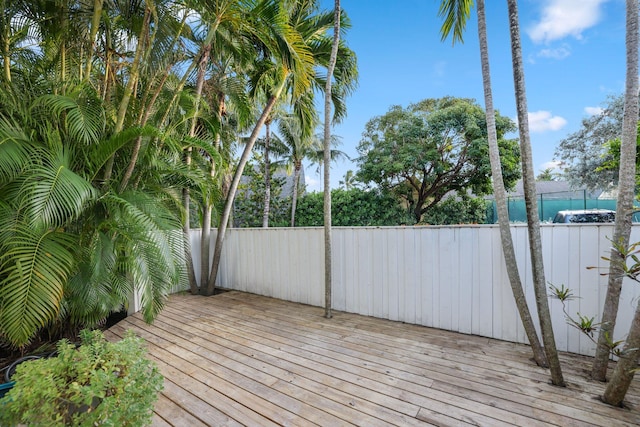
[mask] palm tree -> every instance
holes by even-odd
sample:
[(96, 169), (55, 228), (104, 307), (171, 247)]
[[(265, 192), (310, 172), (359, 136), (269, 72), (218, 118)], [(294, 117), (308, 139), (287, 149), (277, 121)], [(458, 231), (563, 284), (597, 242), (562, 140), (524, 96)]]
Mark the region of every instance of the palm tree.
[[(11, 52), (10, 73), (4, 74), (0, 104), (0, 216), (0, 304), (5, 308), (0, 315), (0, 336), (15, 346), (26, 345), (40, 329), (66, 322), (75, 326), (94, 325), (112, 311), (124, 307), (135, 290), (139, 293), (145, 318), (150, 321), (161, 309), (168, 292), (185, 281), (184, 239), (174, 234), (180, 225), (179, 189), (186, 178), (194, 182), (201, 178), (181, 168), (179, 154), (183, 146), (171, 136), (146, 123), (154, 111), (152, 99), (163, 79), (154, 80), (158, 69), (153, 67), (168, 49), (162, 34), (166, 22), (175, 22), (161, 2), (148, 2), (142, 6), (95, 2), (94, 7), (110, 5), (100, 14), (99, 31), (93, 21), (71, 19), (80, 11), (61, 2), (19, 2), (21, 16), (47, 19), (29, 35), (39, 40), (41, 50), (27, 58)], [(124, 32), (132, 34), (139, 43), (132, 54), (124, 49), (111, 58), (105, 53)], [(140, 154), (135, 162), (130, 161), (138, 143)], [(172, 64), (170, 58), (162, 64), (162, 70), (169, 70)], [(123, 5), (125, 20), (113, 7)], [(75, 31), (75, 27), (91, 21), (84, 31)], [(140, 90), (141, 81), (149, 82), (149, 90)], [(88, 9), (85, 16), (97, 17), (96, 11)], [(70, 46), (93, 46), (89, 49), (71, 49)], [(110, 31), (114, 20), (118, 21), (118, 30)], [(85, 39), (87, 34), (94, 34), (98, 41)], [(70, 29), (61, 32), (55, 25)]]
[(356, 177), (353, 171), (348, 169), (343, 178), (344, 179), (339, 182), (340, 185), (344, 187), (344, 189), (348, 191), (355, 187), (356, 183)]
[[(272, 111), (270, 115), (265, 122), (265, 136), (262, 145), (264, 156), (264, 178), (265, 182), (263, 215), (262, 226), (264, 228), (268, 228), (269, 224), (269, 217), (271, 206), (271, 168), (272, 170), (271, 159), (272, 143), (271, 126), (273, 122), (277, 120), (283, 114), (282, 110), (276, 107)], [(277, 147), (275, 152), (278, 152)]]
[[(477, 0), (478, 31), (481, 59), (489, 149), (494, 195), (496, 202), (501, 240), (506, 268), (515, 302), (536, 362), (540, 366), (546, 366), (546, 358), (535, 328), (522, 286), (509, 223), (509, 218), (507, 206), (507, 195), (504, 183), (496, 131), (495, 116), (492, 97), (485, 13), (484, 0)], [(440, 9), (440, 15), (445, 18), (442, 29), (443, 39), (453, 32), (453, 42), (458, 41), (462, 42), (463, 28), (470, 13), (473, 0), (461, 0), (456, 2), (451, 1), (442, 3)]]
[(292, 115), (288, 115), (281, 118), (279, 122), (279, 133), (283, 144), (287, 150), (283, 155), (286, 166), (289, 171), (293, 171), (291, 218), (290, 226), (295, 227), (295, 217), (298, 195), (300, 184), (299, 180), (304, 160), (309, 157), (311, 153), (317, 153), (321, 146), (320, 141), (314, 136), (303, 136), (300, 127), (300, 123), (296, 116)]
[(331, 265), (332, 245), (331, 220), (331, 199), (330, 176), (331, 148), (331, 132), (330, 134), (332, 79), (333, 73), (336, 63), (340, 37), (340, 17), (341, 13), (340, 0), (335, 0), (334, 7), (334, 19), (333, 40), (329, 63), (327, 71), (326, 85), (324, 94), (325, 98), (324, 109), (324, 138), (323, 142), (324, 150), (324, 234), (325, 260), (325, 318), (332, 318), (332, 307), (331, 303), (332, 287), (332, 269)]
[[(286, 4), (287, 22), (282, 22), (273, 18), (284, 13), (279, 4), (274, 4), (273, 8), (263, 7), (259, 9), (263, 16), (258, 22), (273, 22), (281, 25), (267, 27), (270, 36), (259, 39), (264, 43), (264, 52), (270, 53), (269, 60), (258, 58), (252, 86), (254, 95), (265, 94), (267, 100), (262, 113), (248, 139), (235, 172), (221, 219), (216, 240), (211, 272), (206, 294), (213, 294), (226, 230), (235, 195), (241, 176), (262, 126), (277, 102), (282, 96), (292, 102), (293, 113), (298, 116), (303, 134), (312, 132), (315, 112), (313, 90), (327, 79), (317, 69), (328, 65), (330, 50), (325, 32), (333, 26), (333, 14), (317, 13), (317, 2), (313, 0), (302, 0)], [(355, 55), (345, 46), (341, 44), (336, 65), (336, 90), (331, 97), (334, 107), (334, 120), (345, 115), (344, 97), (355, 88), (357, 73)]]
[(267, 93), (267, 101), (246, 143), (243, 151), (235, 170), (218, 228), (211, 271), (207, 285), (204, 291), (204, 295), (212, 295), (215, 289), (215, 285), (223, 243), (236, 192), (242, 175), (260, 131), (280, 97), (284, 93), (291, 93), (293, 99), (301, 99), (304, 92), (308, 90), (310, 86), (311, 72), (313, 65), (311, 56), (300, 34), (296, 29), (291, 27), (289, 22), (283, 22), (278, 18), (283, 12), (280, 8), (281, 4), (276, 2), (267, 7), (261, 8), (258, 12), (264, 18), (256, 21), (270, 24), (265, 27), (255, 29), (263, 44), (263, 51), (269, 55), (269, 62), (258, 57), (256, 64), (254, 78), (258, 92)]
[[(638, 0), (626, 0), (626, 53), (627, 61), (624, 114), (620, 158), (618, 200), (613, 241), (625, 249), (628, 245), (631, 228), (631, 216), (633, 205), (636, 165), (636, 152), (638, 105), (638, 47), (639, 43)], [(603, 397), (604, 402), (617, 406), (621, 405), (635, 373), (640, 355), (640, 304), (639, 304), (629, 331), (623, 352), (619, 359)], [(592, 375), (598, 379), (604, 378), (609, 355), (605, 346), (613, 335), (617, 312), (623, 271), (621, 263), (627, 260), (619, 260), (619, 255), (612, 251), (609, 274), (609, 280), (596, 356), (600, 358), (595, 360)]]
[(517, 4), (517, 0), (507, 0), (509, 16), (514, 83), (515, 88), (523, 177), (523, 184), (527, 216), (527, 223), (529, 235), (529, 244), (535, 295), (543, 342), (550, 370), (552, 383), (557, 386), (565, 386), (555, 341), (549, 308), (543, 262), (534, 173), (528, 122), (527, 105), (519, 28)]

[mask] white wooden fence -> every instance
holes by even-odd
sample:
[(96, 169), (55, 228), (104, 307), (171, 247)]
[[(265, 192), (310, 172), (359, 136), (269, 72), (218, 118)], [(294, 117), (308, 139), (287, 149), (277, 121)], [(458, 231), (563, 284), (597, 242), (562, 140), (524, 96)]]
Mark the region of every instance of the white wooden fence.
[[(384, 227), (378, 228), (334, 228), (333, 233), (333, 309), (515, 342), (527, 342), (513, 299), (504, 264), (498, 227), (491, 225), (474, 226)], [(324, 306), (324, 253), (322, 228), (229, 229), (227, 233), (218, 279), (218, 286), (317, 306)], [(542, 225), (542, 238), (547, 281), (558, 286), (563, 284), (572, 289), (575, 296), (567, 305), (569, 314), (600, 317), (606, 289), (608, 264), (600, 258), (609, 254), (613, 225)], [(558, 350), (592, 355), (596, 346), (575, 328), (567, 324), (559, 300), (549, 299)], [(521, 274), (529, 304), (535, 317), (535, 304), (531, 274), (526, 225), (513, 225), (512, 232)], [(640, 295), (640, 285), (625, 278), (615, 338), (626, 337)], [(200, 230), (194, 230), (191, 235), (195, 270), (199, 272)], [(640, 241), (640, 226), (633, 226), (632, 241)]]

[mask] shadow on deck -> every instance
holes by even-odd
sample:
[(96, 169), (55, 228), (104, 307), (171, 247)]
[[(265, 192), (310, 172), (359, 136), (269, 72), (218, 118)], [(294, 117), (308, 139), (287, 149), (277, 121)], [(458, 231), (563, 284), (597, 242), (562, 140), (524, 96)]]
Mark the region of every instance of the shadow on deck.
[(324, 309), (233, 291), (208, 298), (188, 295), (173, 295), (154, 325), (146, 325), (139, 314), (129, 317), (109, 329), (106, 336), (115, 340), (130, 328), (147, 341), (150, 356), (158, 365), (165, 378), (165, 387), (156, 405), (153, 426), (298, 425), (332, 426), (347, 425), (380, 426), (444, 425), (519, 426), (640, 426), (640, 381), (635, 379), (627, 399), (631, 409), (612, 408), (598, 401), (605, 385), (587, 379), (590, 358), (569, 354), (561, 354), (567, 388), (550, 386), (548, 370), (534, 366), (528, 346), (351, 314), (336, 312), (333, 319), (324, 319)]

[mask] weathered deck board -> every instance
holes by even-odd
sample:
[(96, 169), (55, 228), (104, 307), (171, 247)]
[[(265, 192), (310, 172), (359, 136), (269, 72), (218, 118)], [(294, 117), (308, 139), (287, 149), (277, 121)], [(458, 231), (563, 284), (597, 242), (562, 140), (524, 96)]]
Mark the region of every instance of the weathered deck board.
[(156, 406), (153, 426), (232, 425), (264, 426), (279, 425), (363, 426), (410, 425), (629, 426), (640, 425), (640, 381), (634, 380), (627, 400), (632, 409), (612, 408), (598, 401), (605, 385), (587, 380), (588, 358), (567, 354), (561, 356), (568, 388), (550, 386), (548, 371), (532, 364), (528, 346), (344, 313), (334, 313), (334, 319), (324, 319), (322, 309), (238, 292), (228, 292), (209, 298), (175, 294), (153, 325), (144, 324), (139, 314), (129, 317), (110, 329), (106, 336), (116, 339), (130, 328), (147, 341), (150, 355), (165, 376), (165, 387)]

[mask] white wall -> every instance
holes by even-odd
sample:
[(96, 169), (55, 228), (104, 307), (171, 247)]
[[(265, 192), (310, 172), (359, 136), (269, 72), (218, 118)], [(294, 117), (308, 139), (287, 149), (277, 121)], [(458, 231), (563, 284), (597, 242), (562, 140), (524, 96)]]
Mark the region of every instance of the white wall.
[[(469, 226), (354, 228), (333, 228), (333, 309), (516, 342), (527, 342), (518, 316), (505, 269), (498, 227), (491, 225)], [(318, 306), (324, 306), (324, 256), (322, 228), (229, 229), (227, 233), (217, 284), (222, 287)], [(609, 255), (613, 225), (566, 225), (542, 225), (542, 234), (546, 279), (557, 286), (563, 284), (572, 289), (576, 298), (568, 303), (568, 313), (599, 317), (605, 297), (608, 264), (600, 258)], [(567, 323), (559, 300), (549, 299), (559, 350), (592, 355), (596, 345)], [(530, 306), (535, 315), (535, 303), (532, 284), (526, 225), (513, 225), (512, 230), (521, 275)], [(623, 338), (631, 322), (640, 294), (640, 285), (625, 278), (615, 338)], [(192, 236), (195, 271), (199, 272), (199, 230), (194, 230)], [(640, 226), (633, 226), (632, 241), (640, 241)]]

